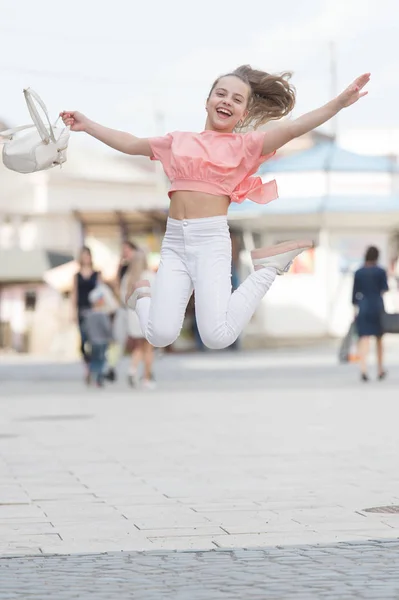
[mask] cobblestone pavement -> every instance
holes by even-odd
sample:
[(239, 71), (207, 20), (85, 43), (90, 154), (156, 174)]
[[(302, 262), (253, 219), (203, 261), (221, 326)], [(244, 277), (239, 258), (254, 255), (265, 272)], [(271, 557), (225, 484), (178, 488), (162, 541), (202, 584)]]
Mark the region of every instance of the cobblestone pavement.
[(314, 546), (301, 546), (260, 549), (245, 549), (214, 551), (126, 553), (0, 559), (1, 600), (12, 600), (21, 598), (69, 600), (73, 598), (135, 600), (216, 600), (220, 599), (239, 600), (245, 598), (249, 600), (317, 600), (321, 599), (338, 600), (357, 599), (396, 600), (399, 596), (399, 542), (376, 542), (348, 543)]
[(398, 370), (396, 353), (390, 353), (389, 380), (362, 385), (353, 366), (339, 367), (331, 350), (236, 354), (231, 352), (163, 358), (158, 365), (159, 390), (149, 393), (127, 388), (125, 378), (103, 390), (84, 389), (77, 365), (16, 364), (4, 360), (0, 370), (0, 599), (85, 598), (226, 598), (377, 598), (399, 598), (399, 514), (394, 512), (367, 512), (366, 508), (399, 505)]

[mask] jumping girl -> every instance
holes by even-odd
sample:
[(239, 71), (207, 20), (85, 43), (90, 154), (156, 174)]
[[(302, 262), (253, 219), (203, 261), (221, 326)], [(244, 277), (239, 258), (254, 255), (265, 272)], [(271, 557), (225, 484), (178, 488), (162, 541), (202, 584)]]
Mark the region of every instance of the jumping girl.
[(169, 195), (171, 201), (166, 231), (162, 245), (160, 265), (152, 289), (148, 281), (137, 281), (125, 299), (129, 307), (137, 312), (144, 335), (153, 346), (162, 347), (172, 344), (179, 335), (188, 301), (194, 289), (197, 323), (203, 343), (211, 349), (225, 348), (233, 343), (251, 318), (262, 298), (270, 288), (276, 276), (287, 272), (295, 256), (314, 245), (310, 240), (285, 242), (271, 247), (254, 250), (251, 254), (255, 271), (231, 294), (231, 244), (226, 213), (231, 202), (242, 202), (247, 198), (262, 205), (278, 197), (275, 181), (263, 184), (261, 178), (252, 176), (263, 162), (289, 141), (318, 127), (368, 93), (363, 89), (370, 79), (370, 74), (361, 75), (343, 92), (324, 106), (293, 120), (287, 120), (269, 131), (248, 131), (289, 114), (295, 105), (295, 92), (289, 81), (290, 75), (286, 73), (278, 76), (243, 66), (217, 79), (211, 88), (206, 104), (207, 117), (204, 131), (200, 133), (176, 132), (154, 138), (138, 138), (130, 134), (110, 129), (91, 121), (80, 112), (61, 112), (62, 121), (74, 131), (84, 131), (109, 146), (126, 154), (147, 156), (160, 161), (171, 183)]

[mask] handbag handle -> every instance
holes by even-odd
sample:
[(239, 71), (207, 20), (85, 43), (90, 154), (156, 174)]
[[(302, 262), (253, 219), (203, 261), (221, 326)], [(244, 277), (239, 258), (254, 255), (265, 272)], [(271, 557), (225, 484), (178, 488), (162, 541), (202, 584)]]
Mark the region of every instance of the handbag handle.
[[(32, 119), (44, 143), (49, 143), (50, 139), (55, 143), (56, 142), (53, 130), (48, 113), (47, 109), (45, 105), (41, 99), (39, 95), (30, 88), (28, 88), (23, 90), (28, 109)], [(33, 101), (34, 99), (45, 114), (49, 127), (49, 133)]]
[[(28, 124), (26, 125), (20, 126), (1, 131), (0, 132), (0, 138), (8, 138), (10, 141), (14, 135), (14, 134), (27, 129), (34, 128), (37, 126), (33, 124)], [(59, 118), (58, 118), (53, 127), (57, 127), (56, 126), (58, 122)], [(69, 129), (69, 126), (65, 128), (65, 129)]]
[(35, 127), (35, 125), (31, 124), (28, 125), (20, 126), (2, 131), (0, 131), (0, 137), (7, 138), (11, 139), (14, 134), (21, 131), (31, 128)]

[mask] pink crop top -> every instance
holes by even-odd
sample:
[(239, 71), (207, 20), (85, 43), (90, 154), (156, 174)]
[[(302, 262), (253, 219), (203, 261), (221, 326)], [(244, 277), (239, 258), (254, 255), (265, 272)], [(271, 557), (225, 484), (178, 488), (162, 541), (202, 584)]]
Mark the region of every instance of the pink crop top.
[(278, 197), (276, 181), (262, 182), (260, 177), (251, 176), (257, 171), (260, 165), (275, 154), (261, 155), (265, 132), (251, 132), (243, 134), (221, 133), (207, 130), (201, 133), (174, 132), (161, 137), (149, 138), (152, 154), (151, 159), (160, 161), (171, 183), (169, 197), (173, 191), (197, 191), (217, 195), (228, 195), (232, 202), (241, 203), (247, 198), (257, 203), (266, 204)]

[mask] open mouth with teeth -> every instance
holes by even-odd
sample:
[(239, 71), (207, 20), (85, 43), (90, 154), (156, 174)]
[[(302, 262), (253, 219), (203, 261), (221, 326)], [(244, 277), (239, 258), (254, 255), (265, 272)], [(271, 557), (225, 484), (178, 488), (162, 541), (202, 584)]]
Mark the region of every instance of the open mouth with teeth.
[(223, 119), (226, 119), (232, 116), (232, 112), (228, 109), (224, 108), (218, 108), (216, 111), (219, 117)]

